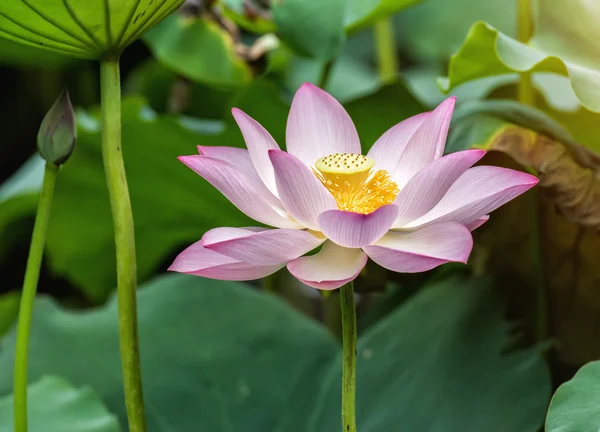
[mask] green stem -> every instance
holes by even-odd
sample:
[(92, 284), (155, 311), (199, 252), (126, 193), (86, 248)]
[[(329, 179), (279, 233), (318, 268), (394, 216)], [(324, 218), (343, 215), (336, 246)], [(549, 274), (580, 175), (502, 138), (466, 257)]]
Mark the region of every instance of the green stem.
[(355, 405), (356, 381), (357, 332), (356, 317), (356, 311), (354, 297), (354, 285), (351, 281), (340, 289), (340, 296), (342, 323), (343, 359), (342, 384), (342, 420), (343, 432), (356, 432)]
[(325, 89), (330, 79), (333, 67), (333, 60), (330, 60), (324, 64), (321, 74), (319, 78), (319, 84), (318, 84), (320, 88)]
[[(530, 191), (532, 208), (529, 214), (529, 239), (533, 268), (533, 276), (535, 285), (536, 305), (535, 309), (536, 317), (535, 334), (536, 340), (541, 342), (547, 340), (548, 334), (548, 308), (547, 287), (543, 265), (542, 230), (540, 223), (542, 215), (540, 210), (541, 202), (538, 190)], [(533, 33), (533, 21), (531, 0), (518, 0), (518, 13), (517, 22), (519, 41), (526, 43), (531, 37)], [(535, 89), (533, 85), (531, 72), (522, 72), (520, 76), (517, 95), (519, 102), (531, 106), (535, 106)]]
[[(532, 10), (530, 0), (518, 0), (518, 14), (517, 18), (518, 36), (518, 40), (525, 43), (532, 37), (533, 29)], [(521, 72), (517, 90), (518, 94), (518, 99), (521, 103), (532, 106), (535, 106), (535, 91), (532, 80), (531, 72)]]
[(396, 53), (397, 53), (393, 25), (390, 18), (379, 20), (375, 25), (375, 35), (379, 70), (379, 74), (382, 81), (385, 84), (393, 82), (396, 78), (399, 72), (399, 65)]
[(27, 432), (27, 418), (28, 350), (32, 315), (42, 261), (47, 229), (53, 198), (56, 180), (60, 168), (50, 163), (46, 163), (44, 177), (30, 247), (20, 303), (18, 322), (14, 371), (14, 432)]
[(133, 220), (128, 188), (121, 149), (121, 98), (119, 64), (118, 59), (108, 59), (101, 62), (102, 145), (102, 152), (113, 218), (116, 252), (118, 311), (118, 318), (125, 399), (130, 432), (146, 432), (146, 423), (144, 411), (137, 325), (136, 288), (136, 258)]

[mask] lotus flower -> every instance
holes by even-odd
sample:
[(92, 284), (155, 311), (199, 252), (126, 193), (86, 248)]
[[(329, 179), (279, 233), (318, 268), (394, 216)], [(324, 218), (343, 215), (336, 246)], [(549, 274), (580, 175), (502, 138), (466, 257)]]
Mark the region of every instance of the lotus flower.
[[(286, 139), (288, 152), (282, 151), (268, 132), (256, 121), (240, 110), (233, 108), (233, 115), (242, 132), (248, 149), (224, 147), (199, 147), (200, 155), (184, 156), (179, 159), (220, 191), (240, 210), (255, 220), (274, 229), (258, 227), (212, 229), (178, 256), (169, 270), (222, 280), (250, 280), (264, 277), (286, 266), (292, 275), (305, 284), (318, 289), (336, 289), (356, 278), (369, 259), (390, 270), (405, 273), (423, 272), (448, 262), (466, 262), (472, 249), (471, 231), (485, 222), (489, 213), (534, 186), (538, 178), (521, 172), (493, 166), (471, 167), (485, 155), (484, 150), (469, 150), (442, 156), (455, 101), (452, 97), (445, 100), (435, 110), (408, 118), (385, 132), (364, 157), (355, 126), (345, 109), (328, 93), (310, 84), (304, 84), (295, 94), (287, 122)], [(321, 245), (319, 252), (306, 255)]]

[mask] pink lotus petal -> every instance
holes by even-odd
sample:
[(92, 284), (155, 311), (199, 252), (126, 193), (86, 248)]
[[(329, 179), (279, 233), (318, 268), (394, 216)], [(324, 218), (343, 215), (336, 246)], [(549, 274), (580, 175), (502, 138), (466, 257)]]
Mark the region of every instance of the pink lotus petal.
[(415, 220), (403, 226), (403, 228), (414, 228), (447, 221), (453, 221), (467, 225), (486, 215), (534, 186), (538, 181), (537, 177), (524, 173), (504, 168), (489, 166), (479, 166), (467, 170), (451, 187), (446, 194), (432, 210)]
[(400, 188), (403, 188), (412, 177), (426, 166), (443, 155), (445, 145), (449, 126), (455, 103), (455, 97), (450, 97), (440, 104), (427, 118), (412, 136), (403, 153), (397, 166), (397, 170), (392, 176)]
[(397, 124), (388, 130), (376, 141), (367, 154), (368, 157), (372, 158), (376, 162), (374, 170), (387, 170), (391, 175), (395, 173), (402, 154), (408, 142), (416, 131), (430, 115), (429, 111), (411, 117)]
[(222, 242), (250, 235), (258, 232), (267, 231), (269, 228), (251, 227), (238, 228), (236, 227), (218, 227), (220, 228), (215, 228), (208, 231), (204, 234), (201, 240), (203, 245), (215, 243)]
[(361, 147), (357, 131), (351, 119), (339, 102), (326, 92), (311, 84), (305, 82), (295, 94), (289, 114), (286, 131), (286, 143), (288, 152), (295, 156), (307, 166), (313, 166), (317, 159), (335, 153), (354, 153), (361, 154)]
[(168, 270), (214, 279), (239, 281), (260, 279), (273, 273), (283, 267), (283, 264), (273, 265), (254, 265), (238, 261), (234, 259), (220, 254), (214, 251), (204, 248), (199, 240), (179, 254)]
[(258, 178), (258, 174), (254, 168), (248, 150), (242, 148), (222, 146), (202, 146), (198, 145), (197, 147), (199, 155), (221, 160), (229, 163), (237, 167), (245, 173), (252, 174), (254, 178)]
[(242, 133), (247, 146), (250, 157), (254, 167), (262, 180), (272, 193), (277, 194), (273, 167), (268, 156), (268, 151), (272, 149), (280, 150), (276, 142), (265, 128), (252, 118), (242, 111), (236, 108), (232, 108), (232, 113)]
[(257, 232), (249, 232), (244, 235), (219, 241), (211, 241), (215, 236), (203, 236), (202, 243), (204, 247), (240, 261), (252, 264), (261, 265), (284, 264), (309, 252), (317, 247), (325, 241), (324, 237), (318, 238), (306, 231), (286, 229), (276, 229)]
[(183, 156), (178, 159), (185, 164), (206, 180), (224, 195), (239, 209), (251, 218), (265, 224), (281, 228), (299, 228), (300, 226), (281, 210), (279, 200), (271, 194), (258, 178), (254, 178), (237, 166), (223, 160), (201, 155), (199, 156)]
[(395, 203), (399, 209), (397, 218), (394, 227), (401, 226), (423, 215), (435, 207), (458, 178), (469, 168), (483, 157), (487, 153), (483, 150), (467, 150), (450, 154), (439, 159), (428, 165), (411, 178), (395, 199)]
[(325, 290), (332, 290), (340, 287), (356, 278), (367, 262), (367, 256), (359, 249), (351, 249), (341, 247), (329, 241), (324, 243), (323, 247), (317, 254), (298, 258), (288, 263), (287, 267), (292, 275), (305, 284), (314, 288)]
[(448, 222), (429, 226), (412, 232), (390, 232), (374, 244), (363, 248), (366, 254), (375, 262), (383, 267), (396, 272), (409, 273), (423, 272), (448, 262), (461, 262), (466, 263), (473, 245), (471, 234), (467, 228), (460, 224)]
[(282, 209), (282, 205), (276, 195), (264, 183), (261, 179), (252, 161), (251, 156), (248, 150), (240, 148), (221, 146), (197, 146), (200, 155), (205, 156), (227, 162), (235, 166), (237, 170), (245, 176), (251, 178), (256, 187), (257, 191), (262, 195), (269, 198), (269, 201), (276, 204), (279, 209)]
[(480, 218), (469, 224), (465, 225), (469, 231), (473, 231), (481, 226), (489, 220), (489, 215), (487, 215)]
[(359, 248), (370, 244), (382, 237), (390, 228), (396, 217), (399, 208), (392, 204), (386, 205), (367, 215), (339, 210), (330, 210), (321, 214), (318, 219), (320, 230), (325, 235), (332, 241), (341, 246), (349, 248)]
[(303, 226), (313, 230), (318, 230), (319, 226), (317, 220), (319, 215), (325, 211), (338, 208), (334, 198), (310, 169), (294, 156), (285, 152), (277, 150), (269, 150), (269, 156), (274, 167), (277, 187), (280, 198), (286, 210)]

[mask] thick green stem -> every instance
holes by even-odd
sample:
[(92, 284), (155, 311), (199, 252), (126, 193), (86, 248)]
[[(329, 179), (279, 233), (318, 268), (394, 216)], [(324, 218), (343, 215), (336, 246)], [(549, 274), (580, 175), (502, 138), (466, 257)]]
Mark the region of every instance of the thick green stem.
[(137, 322), (136, 291), (136, 263), (134, 229), (130, 200), (121, 149), (121, 98), (119, 64), (117, 58), (101, 61), (102, 144), (102, 152), (113, 218), (116, 252), (118, 308), (118, 319), (125, 400), (130, 432), (146, 432), (146, 423), (144, 410), (140, 364)]
[(356, 311), (354, 297), (354, 285), (351, 281), (340, 289), (340, 297), (342, 321), (343, 359), (342, 382), (342, 420), (343, 432), (356, 432), (355, 405), (356, 383), (357, 332), (356, 317)]
[[(517, 18), (518, 36), (518, 41), (525, 43), (532, 37), (533, 29), (532, 10), (530, 0), (517, 0), (518, 4), (518, 14)], [(532, 81), (532, 77), (530, 72), (521, 72), (517, 90), (518, 94), (518, 99), (521, 103), (533, 106), (535, 105), (535, 90)]]
[(379, 72), (382, 82), (386, 84), (394, 81), (398, 75), (399, 69), (399, 65), (396, 53), (396, 46), (392, 21), (390, 18), (379, 20), (375, 25), (375, 35), (377, 51)]
[(42, 261), (47, 229), (51, 208), (56, 180), (60, 168), (48, 162), (45, 168), (44, 178), (31, 241), (20, 303), (18, 322), (15, 360), (14, 369), (14, 432), (27, 432), (27, 394), (28, 350), (32, 315)]

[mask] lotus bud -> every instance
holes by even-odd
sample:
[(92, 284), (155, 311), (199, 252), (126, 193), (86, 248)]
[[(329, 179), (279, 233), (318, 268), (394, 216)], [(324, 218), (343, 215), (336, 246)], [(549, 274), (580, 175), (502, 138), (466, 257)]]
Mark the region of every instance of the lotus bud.
[(37, 144), (38, 150), (44, 159), (48, 162), (57, 165), (63, 164), (69, 157), (73, 151), (76, 139), (76, 127), (73, 108), (69, 96), (68, 91), (64, 90), (45, 116), (40, 127), (37, 138)]

